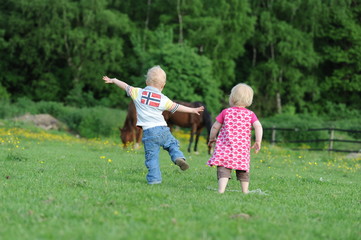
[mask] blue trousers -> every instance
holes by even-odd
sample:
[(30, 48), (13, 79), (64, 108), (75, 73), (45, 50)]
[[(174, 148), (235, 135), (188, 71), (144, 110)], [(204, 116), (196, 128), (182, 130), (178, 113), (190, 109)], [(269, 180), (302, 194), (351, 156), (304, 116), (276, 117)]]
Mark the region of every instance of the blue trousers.
[(162, 179), (161, 174), (159, 161), (159, 157), (160, 147), (163, 147), (163, 149), (168, 151), (172, 161), (175, 163), (177, 158), (181, 158), (185, 159), (183, 154), (179, 148), (179, 141), (174, 138), (170, 131), (169, 127), (163, 126), (156, 127), (150, 128), (143, 131), (143, 136), (142, 141), (144, 146), (145, 154), (145, 164), (148, 170), (146, 178), (149, 184), (156, 184), (161, 183)]

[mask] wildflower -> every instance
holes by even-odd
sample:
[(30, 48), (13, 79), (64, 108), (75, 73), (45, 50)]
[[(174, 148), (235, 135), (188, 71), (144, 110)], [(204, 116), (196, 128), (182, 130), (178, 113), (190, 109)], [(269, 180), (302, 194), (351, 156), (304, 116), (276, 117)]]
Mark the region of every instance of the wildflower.
[(108, 159), (108, 162), (111, 163), (113, 161), (110, 159)]

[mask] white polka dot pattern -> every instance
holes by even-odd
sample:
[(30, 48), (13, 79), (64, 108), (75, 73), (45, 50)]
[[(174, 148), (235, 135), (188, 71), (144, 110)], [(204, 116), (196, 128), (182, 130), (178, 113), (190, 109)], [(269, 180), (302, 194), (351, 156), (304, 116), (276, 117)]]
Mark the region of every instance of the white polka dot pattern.
[(252, 128), (251, 120), (253, 112), (247, 109), (243, 108), (234, 108), (227, 108), (224, 117), (224, 121), (216, 142), (216, 146), (213, 154), (207, 164), (211, 166), (223, 166), (227, 168), (240, 170), (244, 170), (249, 171), (250, 163), (251, 130)]

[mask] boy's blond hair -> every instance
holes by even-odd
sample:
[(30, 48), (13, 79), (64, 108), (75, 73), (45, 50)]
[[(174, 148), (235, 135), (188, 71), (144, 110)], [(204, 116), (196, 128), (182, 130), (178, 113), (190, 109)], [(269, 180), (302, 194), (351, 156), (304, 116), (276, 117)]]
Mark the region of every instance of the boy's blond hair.
[(149, 85), (164, 86), (166, 82), (166, 74), (164, 70), (158, 65), (149, 69), (146, 76), (146, 84)]
[(253, 100), (253, 97), (254, 93), (252, 88), (246, 84), (242, 83), (241, 83), (239, 84), (238, 84), (232, 88), (231, 93), (229, 99), (229, 103), (231, 107), (236, 106), (242, 106), (247, 107), (251, 105)]

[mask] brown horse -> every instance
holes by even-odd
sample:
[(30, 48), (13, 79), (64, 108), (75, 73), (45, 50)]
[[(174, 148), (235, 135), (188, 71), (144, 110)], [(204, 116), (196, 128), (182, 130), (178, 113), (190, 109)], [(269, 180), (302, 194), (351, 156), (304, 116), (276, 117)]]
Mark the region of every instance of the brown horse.
[[(196, 134), (194, 149), (195, 152), (197, 152), (197, 147), (199, 138), (204, 126), (207, 130), (207, 144), (209, 139), (209, 135), (212, 125), (212, 120), (210, 115), (206, 108), (200, 115), (180, 112), (171, 113), (167, 111), (162, 112), (165, 119), (171, 130), (174, 125), (184, 128), (191, 128), (191, 134), (187, 151), (190, 152), (194, 137)], [(126, 147), (128, 143), (133, 142), (135, 139), (135, 144), (139, 144), (141, 140), (142, 136), (142, 129), (136, 126), (136, 111), (135, 106), (133, 102), (131, 102), (128, 107), (128, 113), (125, 121), (124, 126), (121, 130), (121, 138), (124, 145), (122, 146)], [(196, 107), (205, 106), (200, 102), (195, 102), (191, 103), (185, 102), (176, 102), (185, 106), (192, 107)], [(208, 147), (208, 153), (210, 153), (210, 147)]]
[(119, 128), (120, 132), (120, 137), (123, 143), (123, 147), (126, 148), (129, 144), (133, 144), (135, 149), (139, 148), (140, 140), (141, 142), (143, 130), (140, 128), (136, 126), (137, 119), (136, 110), (134, 103), (131, 101), (128, 106), (128, 110), (126, 118), (124, 124), (123, 128)]
[[(204, 104), (200, 102), (191, 102), (193, 103), (186, 102), (182, 102), (176, 101), (176, 102), (185, 106), (194, 108), (198, 107), (203, 106), (205, 107), (204, 111), (200, 113), (200, 115), (181, 112), (177, 111), (173, 114), (167, 111), (163, 112), (163, 115), (168, 125), (171, 129), (175, 125), (184, 128), (190, 128), (191, 131), (188, 148), (188, 152), (191, 152), (191, 149), (194, 137), (195, 136), (194, 152), (197, 152), (198, 141), (203, 129), (206, 128), (207, 130), (207, 143), (208, 143), (210, 131), (212, 126), (212, 121), (211, 116), (207, 110)], [(210, 147), (208, 147), (208, 152), (210, 155)]]

